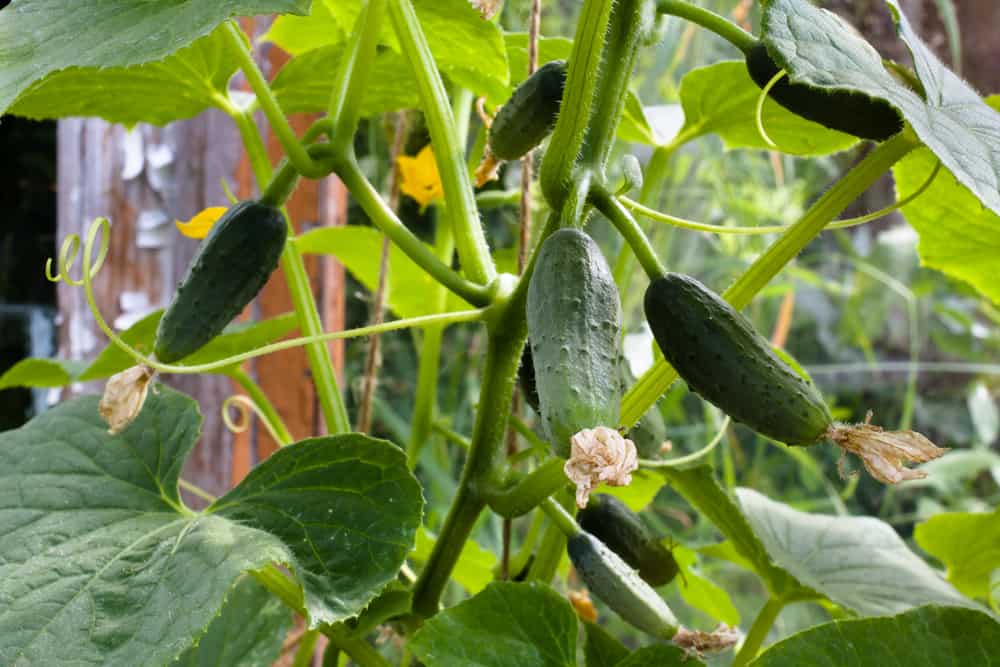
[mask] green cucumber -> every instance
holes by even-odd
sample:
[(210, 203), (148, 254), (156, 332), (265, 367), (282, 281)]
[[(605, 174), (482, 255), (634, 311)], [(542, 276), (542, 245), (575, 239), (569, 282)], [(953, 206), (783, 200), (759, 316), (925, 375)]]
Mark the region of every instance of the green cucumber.
[(551, 131), (557, 119), (565, 85), (567, 66), (565, 60), (555, 60), (542, 65), (529, 77), (519, 84), (508, 101), (498, 111), (489, 132), (489, 147), (492, 154), (502, 160), (511, 161), (519, 159), (542, 142)]
[(639, 629), (659, 638), (670, 639), (676, 634), (678, 622), (674, 615), (663, 599), (624, 561), (596, 537), (585, 532), (581, 532), (567, 540), (567, 551), (580, 579), (595, 596), (606, 604), (624, 620)]
[[(654, 404), (624, 435), (635, 444), (639, 458), (650, 459), (661, 459), (663, 443), (667, 440), (667, 431), (665, 422), (658, 406)], [(627, 390), (635, 381), (627, 362), (623, 359), (620, 365), (623, 391)]]
[(648, 531), (637, 514), (633, 512), (618, 498), (605, 494), (591, 495), (589, 505), (577, 513), (577, 521), (584, 530), (597, 538), (624, 560), (628, 565), (637, 570), (640, 577), (653, 587), (668, 584), (677, 574), (679, 568), (671, 550), (667, 548)]
[(565, 458), (570, 454), (570, 438), (582, 429), (600, 426), (616, 428), (620, 417), (621, 386), (618, 369), (621, 333), (621, 304), (613, 276), (597, 244), (587, 234), (575, 229), (562, 229), (549, 236), (541, 246), (529, 284), (527, 299), (527, 322), (543, 427), (556, 454)]
[(218, 335), (260, 291), (277, 265), (287, 237), (287, 224), (281, 210), (255, 201), (245, 201), (232, 206), (215, 224), (196, 255), (159, 323), (154, 343), (155, 356), (164, 363), (171, 363), (192, 354)]
[[(878, 142), (889, 138), (903, 129), (903, 120), (900, 113), (886, 101), (848, 90), (829, 90), (789, 81), (787, 74), (770, 89), (769, 96), (786, 109), (802, 117), (831, 129)], [(749, 75), (762, 90), (781, 70), (769, 54), (764, 42), (759, 42), (746, 53), (745, 60)]]
[(540, 401), (537, 388), (533, 359), (531, 352), (531, 345), (529, 340), (523, 350), (518, 372), (518, 385), (521, 391), (521, 395), (527, 404), (531, 406), (534, 411), (539, 412)]
[(809, 445), (821, 440), (832, 423), (832, 417), (819, 392), (775, 354), (768, 341), (754, 330), (749, 320), (697, 280), (685, 275), (670, 273), (650, 283), (645, 293), (644, 310), (655, 339), (666, 359), (694, 391), (732, 417), (766, 436), (789, 445)]

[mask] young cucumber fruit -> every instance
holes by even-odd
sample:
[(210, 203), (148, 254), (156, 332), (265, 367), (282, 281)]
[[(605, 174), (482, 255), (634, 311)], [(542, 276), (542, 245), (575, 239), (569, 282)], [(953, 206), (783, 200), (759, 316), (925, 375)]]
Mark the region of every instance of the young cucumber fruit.
[(554, 60), (543, 65), (517, 87), (508, 101), (501, 107), (493, 121), (489, 134), (489, 148), (493, 155), (501, 160), (510, 161), (519, 159), (543, 141), (555, 124), (563, 95), (566, 78), (566, 60)]
[(635, 627), (659, 638), (671, 639), (677, 631), (677, 620), (663, 599), (624, 561), (596, 537), (584, 531), (568, 539), (567, 548), (570, 559), (580, 578), (590, 591), (626, 621)]
[(670, 550), (664, 546), (646, 528), (637, 514), (631, 511), (623, 502), (611, 495), (598, 494), (591, 496), (588, 506), (578, 512), (577, 520), (583, 529), (600, 540), (633, 568), (637, 570), (640, 577), (651, 586), (660, 586), (669, 583), (677, 574), (678, 566)]
[[(902, 117), (891, 105), (883, 100), (869, 97), (863, 93), (844, 90), (827, 90), (797, 83), (791, 83), (786, 75), (770, 89), (769, 96), (786, 109), (802, 117), (832, 129), (873, 141), (882, 141), (900, 132), (903, 127)], [(750, 76), (759, 87), (764, 88), (781, 69), (770, 56), (763, 42), (759, 42), (747, 52), (745, 59)]]
[(255, 201), (245, 201), (232, 206), (215, 224), (194, 259), (159, 324), (154, 343), (155, 356), (164, 363), (172, 363), (195, 352), (219, 334), (258, 293), (276, 267), (287, 237), (287, 225), (281, 210)]
[(767, 340), (755, 331), (748, 319), (698, 281), (686, 275), (669, 273), (649, 283), (645, 295), (644, 304), (645, 314), (657, 343), (667, 360), (694, 391), (732, 417), (766, 436), (790, 445), (809, 445), (821, 440), (832, 423), (832, 418), (819, 392), (776, 355)]
[(529, 284), (526, 309), (528, 330), (543, 428), (557, 455), (566, 457), (570, 454), (570, 438), (582, 429), (603, 426), (614, 428), (618, 425), (621, 393), (618, 368), (621, 331), (621, 307), (618, 292), (610, 270), (597, 244), (587, 234), (575, 229), (562, 229), (549, 236), (541, 246)]

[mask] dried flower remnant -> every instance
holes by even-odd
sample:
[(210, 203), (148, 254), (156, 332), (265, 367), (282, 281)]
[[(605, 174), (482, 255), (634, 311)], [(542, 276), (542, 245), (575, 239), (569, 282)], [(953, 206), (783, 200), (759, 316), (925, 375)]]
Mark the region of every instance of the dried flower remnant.
[(108, 425), (110, 434), (116, 434), (122, 431), (137, 417), (143, 406), (155, 372), (150, 366), (140, 365), (128, 369), (112, 376), (106, 384), (105, 391), (99, 405), (99, 413)]
[(493, 18), (499, 10), (501, 6), (501, 0), (470, 0), (470, 4), (477, 10), (480, 12), (481, 17), (485, 20), (489, 20)]
[(680, 627), (672, 639), (673, 643), (683, 650), (685, 654), (684, 659), (693, 656), (701, 658), (707, 653), (716, 653), (731, 649), (740, 641), (741, 635), (740, 631), (723, 623), (718, 626), (712, 632), (698, 631)]
[(598, 612), (592, 600), (589, 595), (589, 591), (585, 588), (578, 591), (569, 591), (568, 597), (578, 617), (585, 622), (590, 623), (596, 623), (598, 616)]
[(571, 438), (571, 455), (564, 467), (565, 474), (577, 487), (576, 498), (577, 506), (581, 508), (586, 507), (591, 490), (603, 481), (611, 486), (625, 486), (631, 482), (631, 473), (638, 468), (637, 451), (633, 442), (614, 429), (602, 426), (591, 429), (582, 429)]
[(920, 479), (927, 477), (925, 472), (904, 467), (907, 462), (922, 463), (938, 458), (950, 450), (938, 447), (922, 434), (911, 430), (899, 431), (885, 431), (881, 427), (870, 424), (872, 413), (868, 412), (864, 423), (853, 425), (835, 424), (826, 432), (826, 437), (848, 452), (860, 457), (864, 466), (871, 476), (885, 484), (895, 484), (905, 480)]

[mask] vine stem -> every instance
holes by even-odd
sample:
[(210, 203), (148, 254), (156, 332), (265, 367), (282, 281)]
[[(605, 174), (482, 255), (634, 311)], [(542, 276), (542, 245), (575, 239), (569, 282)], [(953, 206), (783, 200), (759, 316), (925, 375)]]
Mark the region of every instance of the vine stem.
[(696, 24), (720, 36), (745, 53), (757, 44), (758, 40), (751, 34), (722, 16), (716, 13), (683, 0), (657, 0), (657, 11), (662, 14), (674, 15)]
[(667, 271), (656, 255), (655, 251), (646, 235), (631, 214), (617, 198), (612, 195), (602, 186), (595, 184), (591, 187), (590, 198), (595, 207), (609, 219), (630, 247), (650, 280), (654, 280), (665, 275)]
[(465, 273), (474, 282), (485, 285), (493, 281), (496, 276), (496, 271), (479, 217), (471, 181), (465, 165), (465, 150), (459, 139), (455, 122), (444, 86), (413, 6), (411, 0), (389, 0), (390, 15), (403, 53), (411, 65), (430, 135), (448, 209), (451, 213), (457, 250)]
[[(327, 430), (333, 434), (350, 432), (350, 422), (334, 370), (329, 348), (321, 342), (313, 341), (306, 345), (306, 352)], [(282, 252), (281, 264), (299, 324), (300, 329), (306, 337), (314, 337), (324, 332), (322, 323), (302, 256), (294, 242), (287, 242)], [(237, 112), (230, 115), (238, 126), (258, 187), (262, 188), (272, 179), (273, 169), (267, 157), (266, 148), (250, 114)], [(295, 231), (286, 210), (285, 215), (291, 234)]]
[(757, 654), (781, 610), (786, 604), (782, 598), (769, 597), (755, 619), (740, 650), (733, 659), (732, 667), (742, 667), (750, 662)]
[[(738, 310), (742, 310), (762, 288), (790, 262), (830, 221), (873, 184), (897, 162), (920, 144), (910, 131), (904, 131), (876, 147), (842, 179), (813, 204), (800, 220), (786, 230), (721, 296)], [(637, 382), (622, 399), (622, 426), (634, 425), (677, 378), (677, 372), (661, 359), (656, 362)]]

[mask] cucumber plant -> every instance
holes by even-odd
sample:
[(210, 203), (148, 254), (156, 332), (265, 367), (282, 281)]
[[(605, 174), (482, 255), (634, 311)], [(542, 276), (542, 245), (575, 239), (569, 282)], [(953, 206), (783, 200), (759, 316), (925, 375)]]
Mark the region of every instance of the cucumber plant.
[[(895, 0), (885, 2), (914, 58), (914, 70), (890, 65), (844, 21), (804, 0), (771, 0), (762, 7), (757, 34), (687, 0), (582, 0), (570, 42), (502, 32), (493, 2), (403, 0), (231, 0), (222, 3), (79, 0), (71, 13), (42, 0), (15, 0), (0, 16), (0, 111), (41, 119), (87, 113), (125, 124), (179, 120), (213, 107), (232, 119), (244, 145), (261, 197), (234, 204), (215, 225), (166, 311), (120, 335), (96, 307), (94, 282), (112, 244), (106, 218), (67, 240), (46, 276), (83, 290), (111, 351), (80, 375), (79, 365), (34, 359), (0, 378), (0, 386), (111, 377), (105, 396), (69, 400), (0, 438), (0, 663), (18, 665), (269, 665), (281, 649), (293, 612), (305, 621), (294, 664), (307, 664), (324, 636), (323, 664), (528, 665), (577, 664), (578, 619), (563, 594), (583, 586), (597, 598), (601, 618), (637, 651), (588, 623), (586, 664), (676, 664), (737, 646), (733, 665), (835, 662), (872, 637), (900, 636), (905, 648), (962, 661), (1000, 654), (1000, 627), (985, 606), (998, 564), (972, 574), (950, 562), (947, 582), (879, 519), (808, 514), (736, 485), (728, 417), (783, 444), (836, 447), (860, 457), (873, 478), (887, 483), (924, 476), (908, 466), (945, 453), (917, 432), (836, 423), (820, 392), (739, 313), (825, 228), (865, 222), (835, 218), (891, 169), (919, 183), (895, 207), (925, 221), (924, 192), (934, 190), (936, 202), (996, 220), (1000, 210), (1000, 114), (939, 61), (914, 33)], [(782, 149), (781, 139), (814, 154), (871, 141), (865, 156), (788, 227), (752, 230), (684, 221), (647, 205), (667, 186), (673, 152), (712, 131), (748, 147)], [(288, 220), (283, 205), (300, 183), (337, 175), (372, 225), (415, 268), (405, 316), (354, 329), (324, 332), (302, 258), (322, 244)], [(668, 140), (650, 129), (630, 83), (662, 33), (663, 18), (708, 30), (744, 54), (716, 88), (743, 99), (733, 116), (718, 118), (724, 103), (699, 109), (705, 116)], [(250, 410), (283, 446), (219, 499), (179, 478), (200, 430), (198, 405), (152, 378), (197, 373), (228, 374), (247, 394), (226, 403)], [(413, 419), (386, 439), (353, 429), (326, 342), (409, 329), (422, 331)], [(413, 107), (422, 113), (438, 173), (425, 175), (434, 193), (435, 245), (427, 245), (372, 183), (371, 160), (358, 157), (359, 129), (380, 113)], [(718, 295), (696, 279), (666, 270), (663, 251), (632, 213), (718, 234), (768, 232), (771, 242), (727, 289)], [(480, 214), (509, 195), (476, 191), (470, 172), (485, 144), (497, 158), (513, 160), (542, 144), (536, 198), (528, 176), (521, 191), (524, 270), (505, 272), (494, 247), (505, 239)], [(240, 365), (250, 359), (297, 346), (306, 348), (327, 434), (295, 440), (275, 404)], [(471, 429), (438, 416), (436, 388), (446, 326), (475, 328), (482, 352)], [(691, 453), (671, 452), (666, 439), (679, 427), (656, 405), (678, 377), (728, 416), (710, 443)], [(669, 606), (680, 594), (714, 621), (739, 622), (725, 591), (706, 582), (702, 565), (718, 557), (744, 566), (760, 579), (767, 596), (747, 631), (707, 625), (692, 609)], [(649, 498), (667, 485), (726, 540), (698, 551), (680, 541), (671, 553), (645, 529), (663, 520)], [(634, 384), (621, 359), (629, 313), (621, 304), (633, 259), (647, 279), (644, 313), (661, 354)], [(295, 309), (290, 319), (227, 329), (280, 263)], [(836, 611), (819, 646), (800, 635), (763, 647), (780, 611), (794, 601)], [(270, 81), (253, 59), (254, 42), (234, 16), (282, 13), (266, 37), (294, 55)], [(938, 259), (937, 267), (991, 294), (989, 271)], [(610, 268), (591, 221), (609, 220), (621, 250)], [(474, 97), (504, 105), (490, 130), (473, 125)], [(541, 49), (556, 58), (532, 74), (509, 70), (526, 50), (532, 63)], [(277, 168), (268, 160), (258, 110), (285, 155)], [(291, 110), (322, 114), (302, 137), (289, 124)], [(626, 188), (642, 188), (642, 205), (613, 187), (618, 163), (626, 164)], [(627, 153), (640, 140), (655, 146), (645, 167)], [(988, 224), (962, 229), (975, 245), (989, 246)], [(523, 517), (530, 527), (493, 531), (494, 520)], [(528, 402), (538, 410), (511, 410), (519, 378)], [(438, 486), (447, 486), (448, 506), (423, 507)], [(499, 559), (471, 541), (497, 534)], [(424, 446), (440, 432), (460, 453)], [(208, 501), (200, 512), (186, 505), (180, 488)], [(601, 485), (618, 486), (621, 501), (589, 493)], [(355, 248), (346, 243), (322, 251), (347, 258)], [(947, 242), (919, 227), (934, 252)], [(440, 462), (462, 460), (454, 480)], [(527, 234), (532, 210), (546, 221)], [(712, 468), (721, 450), (724, 486)], [(251, 93), (230, 81), (240, 70)], [(376, 632), (400, 641), (374, 643)]]

